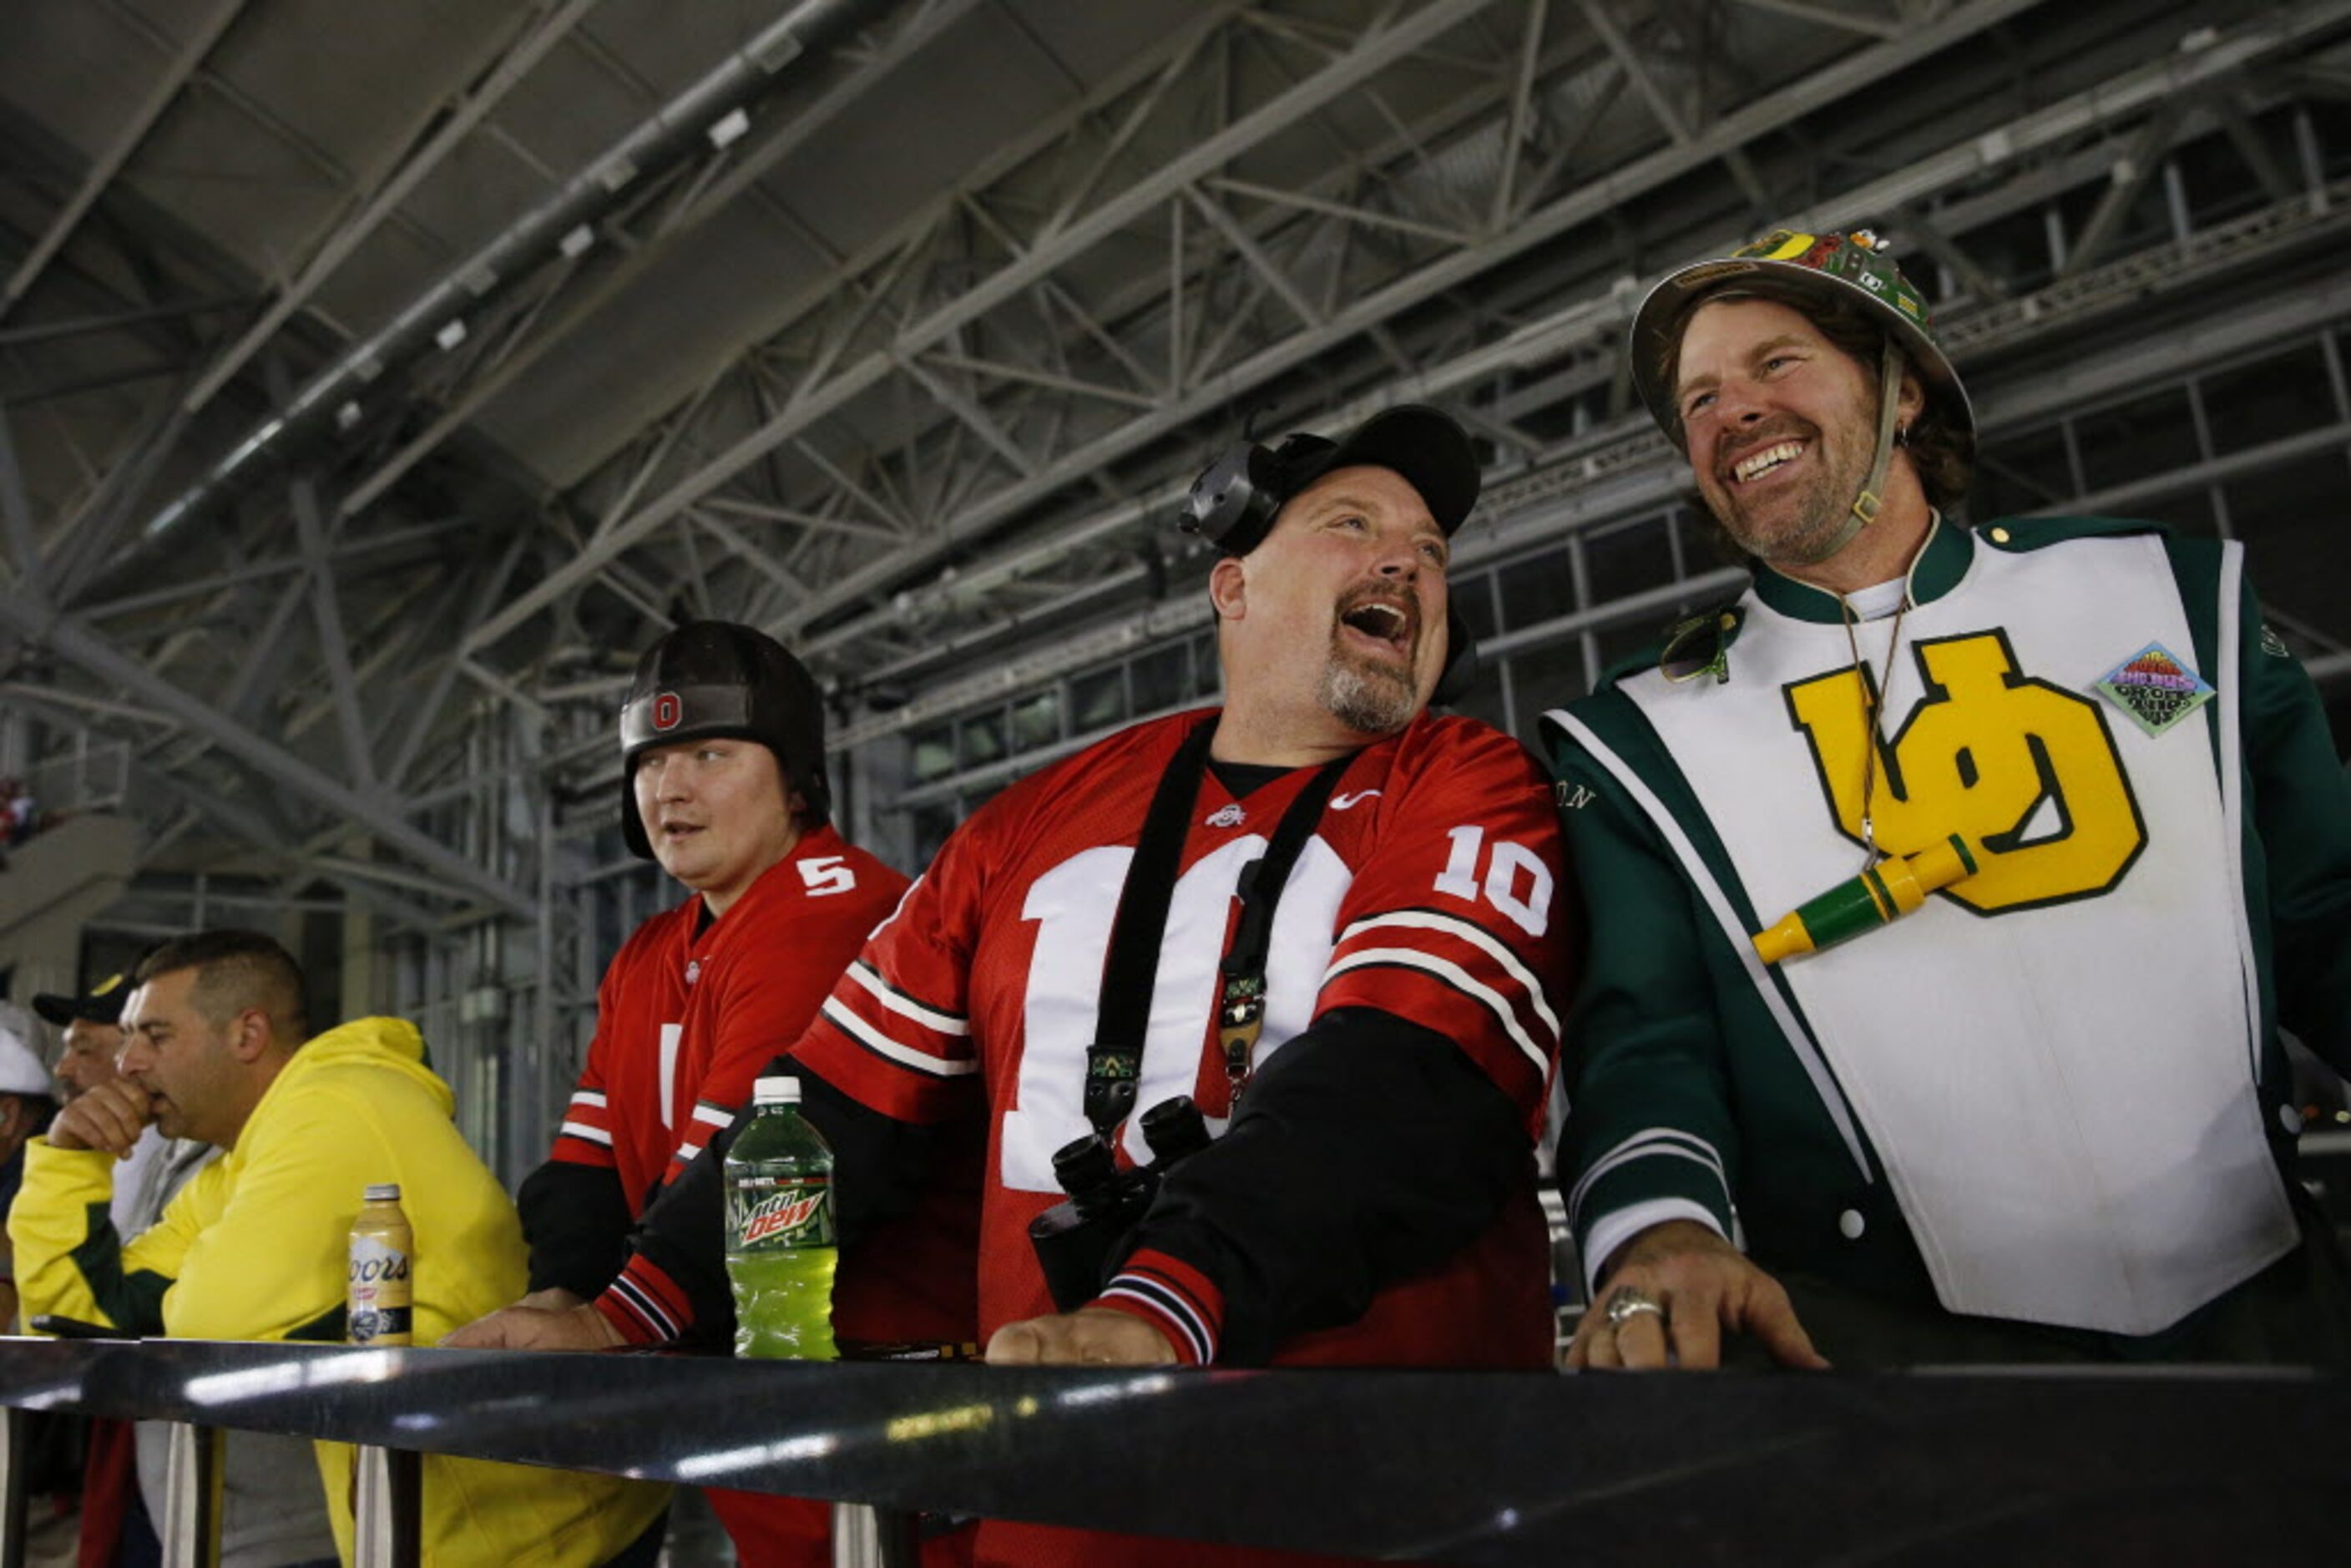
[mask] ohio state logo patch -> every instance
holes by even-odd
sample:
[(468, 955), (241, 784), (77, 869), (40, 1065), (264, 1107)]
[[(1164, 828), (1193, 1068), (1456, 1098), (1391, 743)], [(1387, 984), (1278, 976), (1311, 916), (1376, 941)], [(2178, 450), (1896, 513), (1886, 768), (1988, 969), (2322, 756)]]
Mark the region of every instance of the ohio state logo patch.
[(2152, 643), (2096, 682), (2096, 688), (2130, 716), (2150, 736), (2160, 736), (2177, 725), (2217, 694), (2186, 662), (2158, 643)]
[(651, 721), (655, 730), (665, 731), (675, 728), (683, 720), (683, 703), (675, 693), (663, 692), (655, 695), (651, 706)]

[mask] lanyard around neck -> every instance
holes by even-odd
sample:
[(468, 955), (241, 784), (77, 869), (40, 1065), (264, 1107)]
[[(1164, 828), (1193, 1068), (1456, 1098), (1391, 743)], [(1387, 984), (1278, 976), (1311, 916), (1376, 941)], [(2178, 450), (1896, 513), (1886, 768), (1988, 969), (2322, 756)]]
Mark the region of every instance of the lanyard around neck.
[[(1146, 813), (1115, 915), (1102, 978), (1094, 1040), (1088, 1049), (1083, 1105), (1088, 1121), (1105, 1138), (1134, 1110), (1160, 952), (1183, 852), (1217, 720), (1212, 716), (1197, 724), (1171, 759)], [(1318, 822), (1331, 792), (1355, 753), (1325, 764), (1286, 809), (1262, 857), (1245, 869), (1238, 886), (1242, 907), (1232, 944), (1221, 961), (1217, 1025), (1228, 1075), (1238, 1093), (1261, 1027), (1265, 967), (1274, 912), (1295, 862)]]

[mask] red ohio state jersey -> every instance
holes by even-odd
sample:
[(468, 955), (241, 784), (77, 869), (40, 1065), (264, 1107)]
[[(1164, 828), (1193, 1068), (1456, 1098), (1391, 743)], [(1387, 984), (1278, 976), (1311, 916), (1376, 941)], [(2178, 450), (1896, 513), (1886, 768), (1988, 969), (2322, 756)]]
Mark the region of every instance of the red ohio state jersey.
[[(842, 977), (795, 1052), (817, 1074), (884, 1115), (926, 1124), (986, 1113), (991, 1125), (979, 1249), (980, 1333), (1054, 1310), (1026, 1233), (1030, 1219), (1063, 1198), (1050, 1164), (1054, 1150), (1091, 1131), (1081, 1103), (1110, 935), (1140, 828), (1165, 769), (1188, 731), (1211, 716), (1196, 712), (1136, 727), (1014, 786), (965, 823)], [(1347, 766), (1283, 888), (1272, 931), (1259, 1065), (1327, 1010), (1377, 1008), (1451, 1039), (1517, 1105), (1531, 1141), (1539, 1133), (1560, 1042), (1560, 1020), (1545, 988), (1567, 962), (1557, 821), (1548, 788), (1529, 753), (1509, 737), (1476, 721), (1423, 716)], [(1220, 1134), (1232, 1106), (1212, 1018), (1242, 869), (1260, 857), (1285, 807), (1317, 770), (1309, 767), (1234, 799), (1212, 771), (1201, 780), (1160, 950), (1134, 1118), (1116, 1134), (1126, 1156), (1147, 1162), (1139, 1113), (1176, 1094), (1191, 1094)], [(1514, 1362), (1548, 1348), (1547, 1249), (1530, 1186), (1489, 1234), (1432, 1276), (1391, 1288), (1356, 1324), (1290, 1341), (1274, 1359), (1364, 1364), (1494, 1363), (1493, 1332), (1509, 1325)]]
[[(868, 935), (903, 896), (908, 880), (827, 826), (803, 835), (789, 855), (759, 875), (721, 917), (705, 926), (700, 895), (643, 923), (609, 966), (599, 989), (597, 1032), (553, 1148), (554, 1161), (616, 1169), (632, 1217), (636, 1217), (750, 1098), (755, 1075), (800, 1030)], [(923, 1275), (966, 1263), (969, 1252), (919, 1233), (911, 1248), (892, 1245), (914, 1230), (905, 1220), (880, 1239), (895, 1266), (861, 1274), (867, 1289), (845, 1286), (835, 1310), (844, 1332), (872, 1339), (961, 1339), (969, 1333), (967, 1301)], [(754, 1568), (817, 1568), (831, 1562), (829, 1507), (823, 1502), (714, 1490), (709, 1496), (743, 1563)]]
[(755, 1075), (799, 1031), (874, 926), (886, 917), (909, 885), (906, 878), (827, 826), (803, 835), (790, 854), (760, 874), (720, 918), (704, 927), (700, 895), (643, 923), (611, 961), (599, 988), (597, 1030), (551, 1152), (557, 1161), (616, 1168), (633, 1217), (748, 1102)]

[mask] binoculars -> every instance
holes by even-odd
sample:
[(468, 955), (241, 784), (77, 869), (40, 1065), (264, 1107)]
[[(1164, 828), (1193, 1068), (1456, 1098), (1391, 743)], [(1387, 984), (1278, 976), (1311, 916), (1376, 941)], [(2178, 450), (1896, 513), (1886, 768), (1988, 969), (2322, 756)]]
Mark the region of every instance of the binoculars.
[(1154, 1157), (1150, 1166), (1121, 1169), (1110, 1143), (1099, 1133), (1091, 1133), (1058, 1149), (1052, 1159), (1055, 1176), (1069, 1197), (1031, 1220), (1029, 1234), (1058, 1311), (1071, 1312), (1098, 1296), (1114, 1261), (1125, 1256), (1120, 1242), (1144, 1217), (1168, 1168), (1212, 1141), (1202, 1113), (1189, 1096), (1175, 1096), (1144, 1111), (1138, 1125)]

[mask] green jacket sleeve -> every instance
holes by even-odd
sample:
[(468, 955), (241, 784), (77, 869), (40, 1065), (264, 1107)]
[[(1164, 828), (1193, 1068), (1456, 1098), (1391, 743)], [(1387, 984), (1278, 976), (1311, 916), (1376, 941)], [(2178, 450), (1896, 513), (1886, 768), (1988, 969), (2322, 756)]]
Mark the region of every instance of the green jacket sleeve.
[(1589, 1272), (1625, 1237), (1606, 1223), (1639, 1205), (1663, 1218), (1669, 1203), (1695, 1219), (1701, 1209), (1725, 1237), (1736, 1237), (1732, 1197), (1738, 1151), (1719, 1020), (1691, 887), (1645, 816), (1607, 768), (1565, 734), (1554, 733), (1553, 762), (1566, 838), (1589, 915), (1589, 949), (1582, 983), (1566, 1026), (1562, 1071), (1569, 1074), (1570, 1115), (1560, 1163), (1562, 1185)]
[(23, 1185), (6, 1218), (15, 1251), (24, 1318), (47, 1314), (107, 1324), (142, 1336), (163, 1333), (162, 1303), (185, 1248), (179, 1232), (160, 1224), (125, 1251), (109, 1213), (117, 1161), (103, 1151), (61, 1150), (39, 1136), (27, 1144)]
[(2263, 851), (2278, 1021), (2341, 1073), (2351, 1076), (2351, 783), (2337, 755), (2315, 687), (2296, 660), (2263, 625), (2250, 585), (2244, 590), (2244, 745), (2252, 822)]

